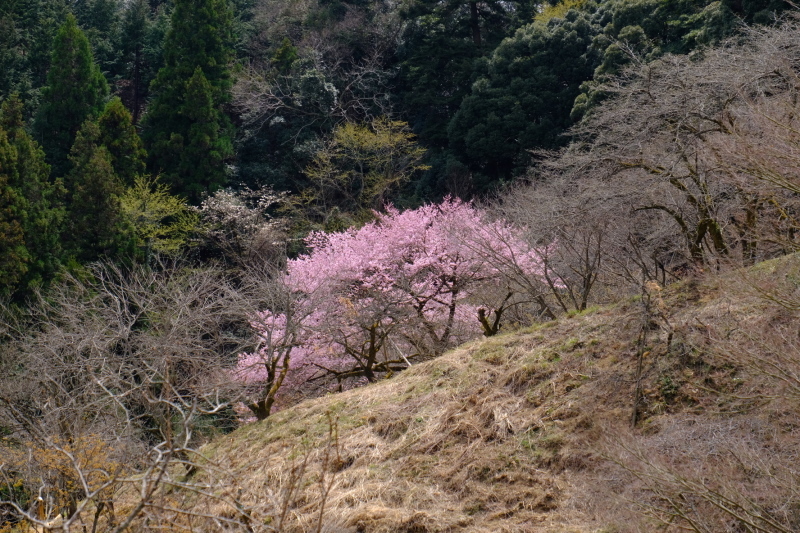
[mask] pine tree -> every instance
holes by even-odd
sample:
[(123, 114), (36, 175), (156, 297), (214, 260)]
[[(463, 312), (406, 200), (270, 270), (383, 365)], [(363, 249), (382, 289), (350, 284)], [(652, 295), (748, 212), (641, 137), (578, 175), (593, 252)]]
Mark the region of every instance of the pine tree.
[(273, 56), (271, 61), (273, 65), (279, 73), (285, 75), (289, 73), (293, 64), (299, 59), (298, 49), (294, 46), (289, 38), (285, 37), (283, 40), (281, 45)]
[[(176, 0), (164, 48), (165, 64), (150, 87), (155, 96), (147, 114), (144, 135), (153, 172), (160, 173), (175, 193), (185, 195), (197, 202), (202, 191), (210, 191), (224, 183), (224, 163), (233, 155), (232, 146), (233, 129), (230, 119), (222, 112), (222, 106), (229, 101), (231, 79), (228, 65), (231, 59), (232, 33), (231, 13), (226, 0)], [(205, 151), (210, 152), (203, 157), (202, 164), (192, 169), (187, 157), (196, 157)]]
[(51, 66), (47, 78), (48, 84), (43, 90), (42, 103), (36, 123), (36, 128), (54, 175), (59, 176), (65, 175), (69, 167), (68, 155), (76, 133), (87, 117), (100, 115), (108, 93), (108, 84), (93, 59), (88, 39), (78, 27), (75, 17), (70, 13), (54, 39)]
[(501, 40), (513, 34), (513, 30), (531, 19), (537, 3), (526, 0), (492, 0), (481, 2), (462, 0), (417, 0), (403, 3), (399, 12), (406, 21), (403, 38), (404, 44), (398, 50), (399, 65), (397, 94), (402, 111), (409, 116), (412, 127), (426, 145), (433, 147), (447, 147), (447, 123), (469, 91), (474, 80), (473, 66), (480, 58), (490, 56)]
[(77, 135), (70, 156), (73, 168), (67, 177), (68, 202), (66, 232), (63, 239), (70, 255), (80, 262), (94, 261), (101, 257), (116, 257), (132, 252), (135, 243), (132, 231), (123, 214), (120, 199), (124, 192), (124, 188), (119, 178), (114, 172), (111, 155), (108, 149), (100, 144), (100, 129), (96, 122), (87, 120)]
[(599, 59), (590, 47), (595, 37), (602, 29), (586, 14), (571, 11), (565, 19), (553, 19), (547, 25), (536, 23), (526, 26), (501, 43), (483, 68), (484, 72), (472, 84), (471, 93), (461, 101), (459, 109), (448, 125), (449, 147), (470, 169), (479, 188), (487, 188), (522, 172), (530, 162), (530, 149), (556, 149), (567, 140), (560, 135), (571, 125), (570, 111), (583, 83), (591, 78)]
[(126, 186), (132, 186), (136, 177), (144, 173), (146, 153), (143, 147), (142, 142), (133, 124), (131, 115), (119, 98), (114, 98), (106, 106), (98, 121), (100, 132), (98, 142), (108, 150), (115, 173)]
[(15, 94), (4, 102), (0, 111), (0, 130), (4, 131), (16, 155), (15, 178), (8, 185), (18, 193), (24, 203), (24, 213), (20, 220), (29, 257), (28, 269), (19, 287), (23, 294), (27, 288), (41, 284), (52, 278), (60, 264), (60, 233), (63, 220), (63, 188), (60, 182), (49, 182), (50, 167), (45, 161), (45, 155), (41, 148), (31, 137), (25, 129), (23, 115), (23, 103)]

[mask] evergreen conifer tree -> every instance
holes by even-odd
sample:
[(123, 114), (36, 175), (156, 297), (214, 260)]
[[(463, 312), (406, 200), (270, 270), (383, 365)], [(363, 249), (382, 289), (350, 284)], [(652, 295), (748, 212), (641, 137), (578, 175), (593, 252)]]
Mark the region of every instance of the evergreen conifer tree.
[(271, 61), (276, 70), (281, 74), (285, 75), (289, 73), (293, 64), (299, 59), (298, 49), (294, 46), (289, 38), (285, 37), (283, 40), (281, 45), (273, 56)]
[(44, 85), (51, 58), (51, 49), (54, 38), (69, 10), (66, 0), (0, 0), (0, 98), (7, 97), (13, 93), (22, 93), (28, 102), (38, 97), (38, 90)]
[(132, 117), (119, 98), (113, 98), (106, 106), (98, 121), (100, 133), (98, 141), (108, 150), (114, 171), (124, 185), (130, 186), (134, 185), (135, 177), (144, 173), (146, 153), (143, 147), (142, 142), (132, 122)]
[(178, 169), (178, 182), (182, 190), (191, 198), (200, 198), (205, 193), (214, 191), (225, 184), (226, 178), (223, 165), (226, 158), (233, 150), (230, 137), (222, 131), (220, 125), (224, 120), (224, 115), (213, 105), (212, 88), (199, 67), (187, 84), (185, 100), (181, 112), (190, 124), (183, 148), (180, 152), (180, 163)]
[(11, 184), (17, 180), (17, 160), (16, 151), (9, 142), (6, 133), (0, 128), (0, 294), (6, 295), (12, 292), (27, 271), (29, 259), (29, 255), (25, 244), (22, 224), (21, 222), (24, 215), (24, 200), (19, 193)]
[(4, 132), (15, 155), (15, 171), (9, 175), (9, 187), (13, 188), (23, 203), (23, 213), (19, 220), (23, 230), (25, 245), (29, 255), (28, 269), (19, 287), (22, 291), (45, 282), (53, 276), (60, 264), (60, 233), (63, 220), (63, 187), (60, 181), (49, 182), (50, 167), (45, 161), (45, 154), (24, 128), (23, 111), (23, 103), (15, 94), (4, 102), (0, 111), (0, 131)]
[(90, 43), (95, 60), (102, 70), (111, 80), (115, 75), (119, 74), (121, 42), (121, 9), (122, 3), (117, 0), (72, 0), (71, 8)]
[[(228, 65), (231, 59), (232, 41), (232, 19), (227, 0), (176, 0), (164, 48), (165, 65), (150, 86), (155, 95), (145, 119), (144, 137), (150, 157), (150, 164), (154, 172), (160, 173), (173, 192), (187, 196), (196, 202), (202, 192), (213, 190), (224, 182), (224, 162), (232, 156), (233, 125), (221, 107), (230, 100), (231, 79)], [(195, 158), (206, 152), (200, 164), (192, 163), (189, 158)]]
[(68, 155), (76, 133), (88, 116), (98, 116), (103, 108), (108, 92), (108, 84), (94, 61), (88, 40), (77, 24), (75, 17), (70, 14), (58, 32), (54, 41), (51, 64), (47, 78), (48, 84), (43, 90), (42, 103), (36, 123), (37, 132), (55, 176), (64, 176), (69, 168)]
[(132, 122), (137, 125), (147, 92), (145, 80), (145, 52), (146, 40), (152, 23), (150, 19), (151, 9), (147, 0), (134, 0), (128, 4), (124, 14), (122, 24), (122, 61), (127, 67), (130, 83), (126, 100), (132, 111)]
[(599, 59), (590, 46), (601, 28), (586, 14), (571, 10), (564, 19), (553, 19), (547, 25), (536, 23), (526, 26), (501, 43), (483, 66), (483, 74), (472, 83), (471, 93), (461, 101), (459, 109), (448, 125), (449, 146), (470, 169), (478, 186), (485, 189), (524, 171), (530, 162), (530, 150), (538, 148), (554, 149), (566, 141), (561, 135), (571, 124), (570, 111), (584, 81), (590, 80)]
[(113, 168), (112, 157), (108, 149), (99, 143), (101, 132), (96, 122), (87, 120), (77, 135), (70, 157), (73, 167), (67, 178), (68, 200), (66, 232), (63, 239), (69, 254), (75, 259), (81, 262), (93, 261), (101, 257), (116, 257), (132, 252), (135, 242), (132, 231), (123, 214), (120, 199), (124, 191), (123, 185)]

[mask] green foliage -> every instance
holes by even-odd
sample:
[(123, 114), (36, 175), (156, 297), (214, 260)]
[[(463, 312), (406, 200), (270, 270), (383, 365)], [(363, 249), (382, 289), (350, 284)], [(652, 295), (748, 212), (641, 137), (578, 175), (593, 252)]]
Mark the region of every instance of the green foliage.
[(701, 46), (710, 44), (732, 33), (738, 22), (724, 4), (709, 0), (699, 2), (692, 0), (665, 1), (661, 0), (617, 0), (599, 5), (594, 17), (604, 28), (603, 33), (592, 46), (604, 55), (597, 75), (614, 74), (631, 59), (630, 54), (634, 53), (647, 61), (665, 53), (685, 54)]
[(133, 124), (131, 115), (119, 98), (114, 98), (106, 106), (98, 121), (98, 125), (100, 130), (99, 143), (106, 147), (110, 155), (112, 165), (116, 174), (126, 186), (132, 186), (136, 177), (145, 172), (145, 163), (146, 153), (143, 147), (142, 142)]
[(603, 81), (618, 73), (636, 57), (638, 61), (649, 62), (666, 53), (685, 54), (716, 43), (734, 34), (742, 27), (742, 23), (770, 23), (782, 11), (791, 6), (781, 0), (669, 0), (612, 0), (604, 3), (596, 0), (584, 4), (584, 9), (603, 30), (594, 40), (591, 48), (602, 57), (592, 80), (584, 84), (572, 110), (573, 119), (578, 120), (595, 106), (600, 104), (605, 96), (598, 88)]
[(51, 49), (56, 32), (68, 13), (67, 1), (63, 0), (17, 0), (10, 2), (0, 2), (0, 98), (6, 97), (13, 93), (18, 93), (24, 96), (26, 101), (34, 102), (38, 95), (38, 90), (45, 82), (51, 58)]
[(233, 105), (243, 114), (237, 146), (236, 178), (255, 190), (264, 185), (297, 193), (308, 185), (302, 172), (326, 136), (341, 122), (366, 122), (389, 111), (391, 103), (389, 92), (393, 58), (400, 22), (395, 15), (397, 7), (389, 3), (354, 0), (339, 1), (315, 0), (288, 3), (283, 0), (258, 0), (258, 17), (253, 18), (253, 38), (248, 46), (247, 68), (240, 68)]
[(130, 102), (133, 116), (133, 122), (137, 123), (142, 110), (149, 82), (144, 81), (144, 52), (146, 40), (152, 24), (150, 16), (151, 10), (147, 0), (134, 0), (128, 4), (127, 8), (123, 14), (121, 25), (122, 42), (121, 59), (122, 67), (130, 80), (129, 91), (126, 100)]
[(422, 0), (405, 5), (400, 14), (408, 21), (405, 29), (404, 43), (400, 50), (399, 95), (404, 113), (408, 116), (413, 129), (426, 145), (443, 147), (447, 145), (447, 124), (462, 100), (469, 93), (475, 60), (489, 55), (502, 39), (513, 33), (516, 28), (532, 19), (536, 2), (525, 1), (503, 2), (468, 2), (461, 0), (436, 1)]
[(103, 257), (121, 257), (131, 253), (134, 242), (133, 233), (128, 222), (123, 214), (120, 199), (124, 191), (123, 185), (114, 171), (111, 154), (107, 148), (99, 144), (100, 129), (96, 123), (90, 120), (85, 122), (78, 134), (70, 156), (73, 168), (67, 177), (68, 201), (66, 228), (63, 240), (70, 256), (81, 262), (93, 261)]
[(425, 154), (425, 149), (419, 146), (406, 123), (381, 117), (368, 125), (346, 124), (336, 127), (324, 147), (317, 151), (305, 172), (313, 186), (302, 194), (308, 206), (313, 205), (318, 215), (327, 229), (342, 229), (329, 227), (333, 219), (339, 219), (346, 213), (359, 219), (369, 218), (372, 209), (381, 209), (388, 200), (388, 194), (406, 182), (416, 173), (428, 168), (420, 162)]
[[(55, 178), (70, 173), (69, 151), (84, 120), (98, 117), (101, 134), (94, 142), (107, 150), (113, 172), (124, 187), (133, 188), (146, 156), (134, 129), (149, 102), (143, 133), (149, 150), (148, 166), (174, 193), (196, 202), (234, 177), (256, 188), (263, 184), (306, 194), (314, 206), (322, 196), (344, 225), (360, 219), (369, 208), (390, 198), (406, 206), (451, 194), (462, 197), (485, 193), (530, 165), (529, 150), (557, 148), (568, 140), (561, 134), (603, 102), (602, 82), (621, 72), (633, 58), (647, 62), (668, 53), (686, 54), (724, 39), (745, 23), (768, 23), (791, 6), (783, 0), (515, 0), (511, 1), (425, 0), (383, 3), (360, 0), (128, 0), (16, 0), (0, 3), (0, 100), (18, 91), (27, 104), (13, 131), (5, 126), (18, 178), (8, 185), (22, 201), (20, 222), (28, 257), (20, 288), (35, 285), (53, 276), (59, 262), (60, 184), (47, 182), (48, 170), (39, 147), (24, 131), (24, 123), (35, 112), (35, 137), (43, 146)], [(378, 115), (401, 116), (426, 150), (426, 171), (420, 161), (411, 178), (382, 181), (368, 171), (364, 180), (339, 153), (326, 162), (319, 158), (330, 149), (337, 123), (366, 123)], [(233, 80), (229, 68), (236, 53), (254, 68), (239, 70), (241, 79), (252, 72), (264, 84), (236, 89), (252, 90), (252, 99), (234, 103), (242, 126), (234, 166), (234, 128), (227, 112)], [(273, 110), (249, 124), (247, 113), (259, 109)], [(105, 106), (108, 79), (119, 98)]]
[[(183, 104), (177, 109), (187, 128), (182, 132), (172, 132), (166, 146), (171, 157), (169, 162), (173, 172), (164, 174), (173, 191), (180, 193), (195, 201), (199, 200), (207, 193), (212, 192), (224, 185), (227, 178), (224, 163), (233, 154), (231, 138), (221, 126), (227, 122), (227, 118), (214, 106), (211, 86), (199, 67), (187, 84)], [(158, 150), (161, 146), (155, 145), (152, 150)]]
[(564, 0), (554, 4), (545, 3), (541, 11), (535, 15), (534, 20), (539, 23), (545, 24), (553, 18), (564, 18), (570, 10), (579, 10), (585, 5), (587, 0)]
[(24, 243), (24, 235), (21, 221), (24, 215), (24, 200), (16, 189), (10, 185), (17, 180), (17, 161), (16, 152), (10, 144), (4, 131), (0, 130), (0, 292), (7, 294), (18, 284), (27, 270), (29, 255)]
[(224, 166), (225, 161), (233, 155), (232, 136), (229, 128), (225, 132), (225, 126), (230, 126), (226, 116), (213, 103), (213, 88), (199, 67), (187, 84), (185, 101), (181, 111), (190, 124), (185, 146), (180, 150), (181, 158), (179, 169), (179, 181), (182, 190), (186, 191), (190, 197), (196, 199), (223, 186), (227, 178)]
[[(522, 172), (530, 162), (529, 150), (557, 148), (568, 140), (561, 135), (588, 110), (602, 102), (603, 95), (596, 92), (596, 81), (618, 73), (635, 56), (647, 61), (666, 53), (687, 53), (729, 36), (740, 26), (738, 16), (749, 22), (786, 8), (771, 0), (738, 1), (648, 0), (568, 0), (554, 2), (533, 12), (525, 2), (516, 7), (520, 15), (527, 7), (529, 17), (504, 17), (501, 9), (493, 25), (479, 21), (481, 41), (474, 39), (474, 19), (465, 2), (454, 1), (442, 2), (420, 1), (406, 4), (401, 13), (409, 21), (399, 53), (400, 63), (397, 94), (404, 113), (423, 144), (432, 148), (432, 168), (414, 190), (423, 199), (440, 190), (458, 194), (484, 192), (492, 185)], [(499, 44), (499, 38), (510, 35), (517, 22), (535, 20)], [(481, 3), (481, 9), (492, 9), (492, 3)], [(485, 47), (494, 37), (493, 46)]]
[(203, 193), (213, 191), (226, 182), (225, 162), (232, 157), (233, 126), (221, 107), (230, 100), (229, 92), (231, 84), (229, 69), (232, 41), (231, 14), (226, 0), (176, 0), (170, 27), (164, 46), (164, 65), (151, 85), (155, 97), (150, 106), (144, 132), (152, 169), (159, 172), (174, 192), (198, 201)]
[[(0, 501), (13, 501), (23, 508), (27, 508), (30, 504), (33, 497), (30, 489), (26, 485), (23, 477), (18, 477), (18, 473), (14, 472), (10, 477), (7, 473), (0, 485)], [(0, 507), (0, 530), (5, 531), (9, 531), (10, 525), (19, 520), (19, 516), (13, 508), (7, 507)], [(14, 455), (16, 451), (8, 448), (6, 443), (3, 443), (3, 453), (6, 457)]]
[(797, 6), (790, 2), (783, 0), (722, 0), (722, 4), (738, 16), (742, 17), (745, 21), (760, 24), (767, 24), (775, 21), (775, 16), (782, 11)]
[(122, 15), (121, 26), (121, 43), (119, 73), (126, 80), (120, 84), (119, 95), (131, 111), (134, 124), (138, 124), (149, 94), (149, 87), (163, 63), (163, 45), (169, 26), (170, 15), (166, 6), (154, 9), (148, 0), (131, 0)]
[(51, 168), (45, 163), (45, 154), (24, 128), (22, 102), (15, 94), (4, 102), (0, 111), (0, 130), (6, 134), (13, 161), (12, 167), (8, 168), (7, 176), (9, 180), (7, 186), (12, 189), (19, 199), (21, 208), (18, 220), (23, 232), (27, 258), (26, 271), (16, 287), (8, 287), (21, 295), (34, 286), (38, 286), (52, 278), (59, 267), (60, 249), (59, 235), (63, 218), (63, 208), (62, 203), (63, 189), (60, 182), (51, 183), (48, 179)]
[(272, 62), (277, 71), (283, 74), (288, 73), (295, 61), (299, 58), (298, 54), (298, 50), (292, 43), (290, 39), (287, 36), (273, 56)]
[(488, 58), (503, 39), (513, 34), (516, 29), (533, 20), (539, 3), (525, 0), (509, 2), (471, 2), (460, 0), (435, 1), (422, 0), (403, 4), (399, 14), (405, 20), (403, 42), (397, 52), (399, 65), (395, 91), (401, 115), (418, 135), (421, 143), (430, 149), (428, 161), (432, 167), (430, 171), (423, 174), (413, 189), (417, 197), (411, 203), (424, 201), (447, 194), (469, 196), (474, 190), (471, 172), (465, 167), (463, 156), (449, 147), (448, 125), (464, 100), (470, 93), (476, 74), (475, 67)]
[(113, 78), (117, 73), (121, 48), (121, 11), (122, 4), (117, 0), (72, 0), (72, 11), (76, 17), (79, 24), (88, 38), (96, 60), (102, 71)]
[(256, 27), (256, 8), (262, 6), (262, 0), (230, 0), (232, 11), (232, 32), (234, 40), (234, 55), (238, 58), (246, 57), (251, 43), (258, 35)]
[[(260, 87), (272, 95), (264, 107), (274, 109), (266, 123), (248, 124), (250, 131), (243, 131), (245, 136), (238, 145), (237, 172), (241, 180), (249, 186), (257, 188), (262, 184), (267, 184), (276, 189), (299, 192), (308, 184), (301, 170), (308, 164), (321, 143), (321, 138), (329, 134), (336, 123), (346, 120), (349, 113), (359, 118), (364, 117), (363, 111), (373, 112), (368, 103), (353, 101), (353, 95), (342, 94), (348, 87), (369, 84), (373, 79), (348, 80), (346, 73), (339, 71), (332, 72), (306, 58), (293, 61), (291, 69), (284, 75), (277, 70), (279, 65), (271, 63), (266, 73), (259, 81)], [(247, 109), (259, 109), (259, 103), (248, 104)], [(348, 109), (343, 109), (343, 101), (349, 101)]]
[(138, 247), (148, 254), (152, 251), (163, 254), (175, 253), (185, 246), (190, 235), (198, 225), (199, 217), (181, 198), (171, 195), (166, 185), (160, 183), (155, 179), (141, 176), (136, 178), (133, 186), (127, 189), (120, 199), (122, 212), (133, 227), (136, 235)]
[(468, 36), (454, 31), (451, 21), (430, 16), (418, 18), (407, 31), (408, 46), (401, 50), (403, 60), (400, 67), (399, 92), (402, 108), (414, 130), (427, 145), (441, 147), (447, 146), (447, 124), (458, 108), (464, 97), (468, 95), (471, 82), (473, 62), (481, 55), (481, 50), (477, 48)]
[(70, 14), (58, 32), (54, 41), (51, 65), (47, 78), (48, 84), (43, 90), (42, 103), (36, 123), (36, 128), (54, 175), (63, 176), (69, 168), (68, 154), (76, 133), (87, 117), (96, 117), (102, 111), (108, 91), (108, 84), (93, 59), (88, 39), (78, 27), (75, 17)]
[(450, 27), (457, 36), (469, 38), (475, 46), (493, 49), (507, 34), (508, 30), (531, 21), (536, 13), (539, 2), (533, 2), (529, 0), (513, 0), (509, 1), (493, 0), (478, 2), (466, 0), (416, 0), (418, 1), (405, 3), (401, 11), (403, 17), (416, 22), (421, 19), (436, 19)]
[(448, 127), (450, 147), (468, 163), (473, 171), (481, 173), (493, 181), (510, 178), (513, 174), (521, 172), (529, 163), (528, 150), (535, 148), (554, 148), (564, 143), (559, 136), (570, 124), (569, 113), (582, 83), (590, 78), (599, 60), (589, 47), (599, 28), (584, 14), (571, 10), (565, 19), (552, 18), (547, 24), (534, 23), (518, 30), (516, 34), (502, 43), (483, 67), (483, 73), (473, 85), (471, 94), (466, 97)]

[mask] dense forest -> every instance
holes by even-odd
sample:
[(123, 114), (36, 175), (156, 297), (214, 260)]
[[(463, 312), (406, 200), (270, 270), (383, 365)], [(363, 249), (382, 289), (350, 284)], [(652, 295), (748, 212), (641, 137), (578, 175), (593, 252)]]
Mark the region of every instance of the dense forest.
[(67, 269), (99, 259), (142, 261), (150, 249), (195, 245), (199, 226), (186, 217), (209, 196), (222, 189), (286, 193), (294, 238), (316, 228), (335, 230), (366, 221), (388, 201), (408, 208), (449, 196), (465, 199), (484, 197), (537, 167), (540, 153), (565, 146), (573, 135), (568, 129), (604, 102), (603, 82), (634, 62), (649, 62), (664, 54), (693, 54), (741, 30), (746, 24), (771, 23), (789, 5), (779, 0), (703, 2), (595, 1), (558, 3), (423, 1), (392, 2), (146, 1), (19, 1), (3, 5), (0, 51), (0, 98), (3, 102), (3, 175), (2, 291), (20, 300)]
[[(389, 378), (467, 341), (586, 312), (596, 306), (638, 298), (648, 317), (635, 346), (641, 362), (650, 329), (674, 331), (657, 295), (671, 283), (724, 274), (798, 251), (800, 36), (794, 4), (778, 0), (4, 0), (0, 10), (0, 532), (27, 522), (70, 530), (94, 513), (91, 530), (143, 531), (163, 525), (170, 504), (161, 479), (194, 475), (199, 446), (251, 420), (263, 420), (301, 400), (349, 390)], [(756, 292), (789, 314), (798, 311), (795, 291), (761, 279)], [(769, 527), (749, 525), (747, 531), (791, 531), (794, 518), (772, 513)], [(129, 501), (116, 517), (113, 501), (120, 490)], [(239, 515), (228, 526), (254, 531)], [(636, 406), (632, 425), (643, 425)], [(777, 363), (776, 376), (792, 374)]]

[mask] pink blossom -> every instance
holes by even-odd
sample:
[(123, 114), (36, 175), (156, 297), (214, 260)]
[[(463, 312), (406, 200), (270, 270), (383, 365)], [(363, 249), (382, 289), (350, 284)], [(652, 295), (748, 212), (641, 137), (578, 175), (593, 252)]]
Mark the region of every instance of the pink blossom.
[(308, 254), (289, 261), (285, 280), (288, 287), (299, 295), (303, 318), (289, 340), (284, 316), (264, 311), (252, 323), (262, 339), (262, 345), (256, 353), (241, 355), (237, 370), (240, 380), (247, 385), (268, 379), (265, 362), (290, 355), (289, 376), (284, 386), (299, 389), (309, 382), (320, 381), (343, 389), (359, 379), (373, 380), (376, 372), (386, 373), (410, 364), (412, 359), (438, 354), (455, 343), (480, 335), (483, 331), (478, 318), (479, 307), (492, 314), (498, 294), (514, 290), (503, 275), (512, 269), (538, 281), (545, 275), (542, 257), (536, 249), (518, 236), (516, 229), (505, 221), (489, 220), (473, 204), (447, 198), (443, 203), (427, 205), (403, 212), (389, 205), (384, 214), (376, 213), (376, 221), (362, 227), (331, 234), (316, 232), (307, 237)]

